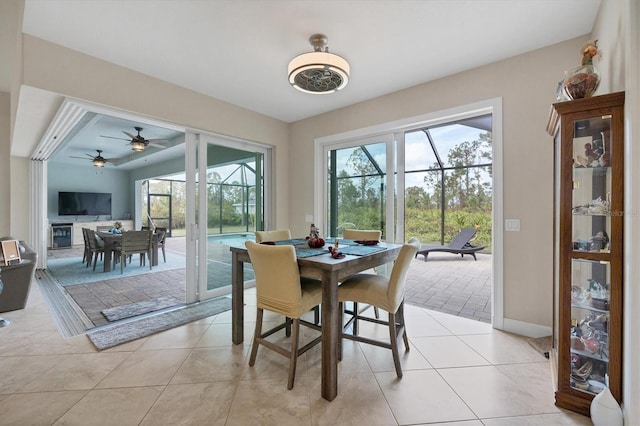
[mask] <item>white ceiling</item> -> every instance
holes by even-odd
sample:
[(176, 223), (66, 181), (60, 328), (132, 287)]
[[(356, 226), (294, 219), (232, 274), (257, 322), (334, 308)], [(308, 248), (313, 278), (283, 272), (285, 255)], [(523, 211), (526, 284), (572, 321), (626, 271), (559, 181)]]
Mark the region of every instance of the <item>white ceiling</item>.
[[(586, 34), (590, 34), (601, 0), (266, 0), (262, 1), (240, 0), (25, 0), (23, 32), (286, 122), (291, 122), (350, 105)], [(307, 39), (315, 32), (328, 35), (330, 51), (344, 57), (351, 64), (351, 78), (345, 90), (330, 95), (309, 95), (293, 89), (287, 81), (287, 64), (296, 55), (312, 51)], [(122, 128), (112, 128), (112, 132), (121, 134)]]

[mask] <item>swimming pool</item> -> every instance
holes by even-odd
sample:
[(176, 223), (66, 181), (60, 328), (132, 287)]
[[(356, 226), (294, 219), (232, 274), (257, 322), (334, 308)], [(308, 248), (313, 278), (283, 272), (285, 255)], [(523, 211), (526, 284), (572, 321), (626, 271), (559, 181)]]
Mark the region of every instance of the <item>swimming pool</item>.
[(255, 241), (255, 237), (254, 233), (235, 233), (233, 234), (220, 234), (208, 235), (207, 239), (208, 243), (213, 244), (220, 244), (230, 246), (244, 246), (246, 240)]

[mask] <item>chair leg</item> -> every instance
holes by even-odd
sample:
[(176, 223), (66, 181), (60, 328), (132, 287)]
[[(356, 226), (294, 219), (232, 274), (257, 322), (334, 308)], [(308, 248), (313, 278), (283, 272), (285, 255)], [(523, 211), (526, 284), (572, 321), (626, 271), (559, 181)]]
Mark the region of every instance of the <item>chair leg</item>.
[(163, 243), (162, 247), (162, 251), (164, 263), (166, 263), (166, 258), (165, 247)]
[(121, 274), (123, 274), (127, 259), (125, 258), (128, 256), (126, 256), (123, 251), (121, 255), (120, 262)]
[(359, 316), (358, 308), (358, 304), (357, 302), (353, 302), (353, 310), (354, 316), (353, 323), (352, 328), (353, 326), (353, 335), (358, 335), (358, 314)]
[(378, 307), (374, 306), (374, 314), (376, 319), (379, 319), (380, 317), (379, 311)]
[(93, 271), (95, 271), (98, 258), (98, 253), (96, 253), (92, 256), (93, 258)]
[(249, 363), (250, 366), (254, 366), (256, 358), (258, 347), (260, 337), (262, 332), (263, 314), (263, 309), (259, 308), (258, 307), (257, 312), (256, 323), (253, 342), (251, 352)]
[(402, 371), (399, 357), (397, 337), (396, 320), (396, 315), (391, 313), (388, 314), (389, 324), (389, 330), (391, 347), (396, 373), (398, 378), (402, 378), (403, 374)]
[(287, 317), (286, 319), (285, 317), (286, 326), (285, 331), (286, 337), (291, 337), (291, 331), (292, 323), (292, 319)]
[(318, 305), (313, 308), (314, 312), (314, 323), (315, 325), (319, 325), (320, 321), (320, 306)]
[(294, 387), (295, 375), (297, 364), (298, 354), (299, 332), (299, 327), (300, 325), (298, 317), (292, 320), (293, 324), (293, 328), (291, 344), (290, 357), (288, 384), (287, 388), (290, 390)]
[(405, 351), (409, 351), (410, 349), (408, 337), (406, 329), (406, 325), (404, 315), (404, 300), (400, 305), (397, 313), (398, 319), (399, 324), (403, 327), (403, 339), (405, 346)]

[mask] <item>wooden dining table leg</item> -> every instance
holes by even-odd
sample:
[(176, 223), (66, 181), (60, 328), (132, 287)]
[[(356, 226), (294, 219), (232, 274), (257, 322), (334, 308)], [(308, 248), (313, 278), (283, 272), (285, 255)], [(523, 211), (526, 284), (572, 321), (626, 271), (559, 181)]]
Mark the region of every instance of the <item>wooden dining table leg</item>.
[(322, 294), (322, 359), (321, 382), (321, 394), (324, 399), (331, 401), (337, 396), (338, 388), (338, 345), (340, 337), (340, 330), (341, 326), (338, 305), (338, 283), (336, 273), (324, 272), (322, 276), (323, 287)]
[(240, 261), (236, 252), (232, 252), (232, 342), (235, 344), (240, 344), (243, 342), (244, 326), (244, 263)]

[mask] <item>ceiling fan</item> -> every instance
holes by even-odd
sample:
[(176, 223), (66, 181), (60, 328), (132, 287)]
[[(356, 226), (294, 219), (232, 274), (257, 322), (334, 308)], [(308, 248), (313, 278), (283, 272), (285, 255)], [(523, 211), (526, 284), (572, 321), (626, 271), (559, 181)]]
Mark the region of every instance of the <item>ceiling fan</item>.
[[(99, 168), (104, 167), (107, 162), (109, 162), (113, 164), (117, 164), (116, 163), (115, 159), (107, 159), (101, 156), (102, 150), (96, 150), (98, 154), (97, 156), (94, 156), (90, 154), (84, 154), (90, 158), (94, 166)], [(84, 157), (70, 156), (70, 158), (86, 159), (88, 159)]]
[(151, 146), (162, 149), (168, 147), (162, 143), (168, 143), (169, 141), (165, 139), (146, 139), (140, 134), (143, 128), (137, 126), (133, 128), (137, 131), (137, 135), (134, 135), (126, 131), (122, 132), (130, 138), (130, 139), (121, 138), (101, 135), (101, 137), (115, 139), (125, 140), (129, 140), (132, 150), (137, 152), (141, 152), (145, 150), (147, 146)]

